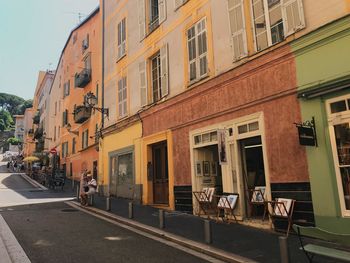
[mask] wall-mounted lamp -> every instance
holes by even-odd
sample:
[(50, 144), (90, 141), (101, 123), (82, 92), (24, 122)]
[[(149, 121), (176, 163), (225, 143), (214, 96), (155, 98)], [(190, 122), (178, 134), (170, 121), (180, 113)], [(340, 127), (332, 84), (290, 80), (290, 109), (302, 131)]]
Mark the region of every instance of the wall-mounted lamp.
[(97, 98), (92, 92), (88, 92), (85, 96), (85, 98), (84, 103), (86, 107), (89, 107), (102, 113), (102, 115), (106, 115), (107, 119), (109, 116), (109, 109), (107, 108), (101, 108), (94, 106), (98, 104), (98, 100)]
[(66, 126), (66, 128), (69, 133), (73, 133), (73, 134), (78, 136), (79, 135), (79, 131), (73, 131), (71, 130), (72, 128), (70, 123), (69, 122)]

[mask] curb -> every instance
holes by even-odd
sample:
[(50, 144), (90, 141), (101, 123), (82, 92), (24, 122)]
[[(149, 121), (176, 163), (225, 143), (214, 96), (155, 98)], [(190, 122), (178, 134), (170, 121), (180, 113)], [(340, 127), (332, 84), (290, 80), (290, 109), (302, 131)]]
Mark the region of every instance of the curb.
[(43, 190), (48, 190), (48, 188), (47, 188), (36, 181), (25, 174), (23, 173), (20, 174), (20, 175), (33, 186), (37, 188), (41, 188)]
[(130, 227), (147, 233), (155, 236), (172, 242), (182, 246), (207, 255), (212, 257), (226, 262), (239, 263), (251, 263), (256, 261), (222, 250), (213, 247), (208, 245), (203, 244), (199, 242), (193, 241), (177, 235), (173, 234), (167, 232), (154, 227), (143, 224), (133, 220), (127, 219), (105, 211), (92, 207), (85, 207), (81, 206), (77, 201), (73, 201), (64, 202), (72, 207), (73, 207), (88, 213), (94, 214), (117, 222), (122, 225)]

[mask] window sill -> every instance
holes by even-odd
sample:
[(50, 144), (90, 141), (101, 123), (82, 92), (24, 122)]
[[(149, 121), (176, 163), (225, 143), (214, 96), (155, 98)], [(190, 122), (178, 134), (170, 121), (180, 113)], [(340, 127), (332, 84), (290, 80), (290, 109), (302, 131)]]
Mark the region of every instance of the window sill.
[(187, 88), (191, 88), (191, 87), (195, 86), (195, 85), (200, 83), (206, 79), (209, 78), (209, 73), (207, 73), (207, 74), (197, 79), (195, 79), (191, 81), (188, 82)]
[(126, 58), (126, 51), (125, 53), (116, 59), (116, 63), (120, 62), (125, 56)]

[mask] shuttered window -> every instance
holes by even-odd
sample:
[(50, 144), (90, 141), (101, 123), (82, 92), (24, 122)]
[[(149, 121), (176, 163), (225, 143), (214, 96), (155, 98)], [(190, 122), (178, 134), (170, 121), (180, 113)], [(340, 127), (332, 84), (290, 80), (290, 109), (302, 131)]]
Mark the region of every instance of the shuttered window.
[(175, 10), (177, 9), (187, 2), (189, 0), (174, 0)]
[[(155, 30), (162, 23), (166, 20), (167, 15), (166, 0), (138, 0), (138, 14), (139, 26), (140, 40), (142, 40), (148, 34)], [(147, 9), (147, 14), (146, 12)]]
[(189, 29), (187, 31), (188, 54), (189, 70), (189, 81), (192, 82), (206, 76), (208, 72), (207, 49), (207, 36), (206, 23), (206, 19), (204, 18), (197, 23)]
[(122, 77), (118, 82), (118, 102), (119, 118), (122, 118), (126, 116), (127, 114), (127, 84), (126, 77)]
[(247, 45), (244, 14), (243, 5), (243, 0), (228, 0), (228, 9), (230, 22), (231, 38), (231, 44), (233, 49), (234, 59), (235, 61), (247, 55)]
[(285, 37), (305, 27), (305, 22), (303, 12), (302, 0), (252, 0), (252, 5), (253, 21), (255, 37), (256, 47), (257, 51), (262, 50), (272, 45), (283, 41)]
[(89, 136), (88, 129), (86, 130), (82, 133), (82, 149), (84, 149), (88, 147), (88, 142)]
[(146, 65), (146, 61), (143, 61), (139, 63), (139, 71), (140, 79), (139, 77), (140, 83), (140, 90), (141, 106), (143, 106), (147, 105), (147, 78)]
[(118, 59), (122, 57), (126, 54), (126, 18), (123, 18), (118, 24)]

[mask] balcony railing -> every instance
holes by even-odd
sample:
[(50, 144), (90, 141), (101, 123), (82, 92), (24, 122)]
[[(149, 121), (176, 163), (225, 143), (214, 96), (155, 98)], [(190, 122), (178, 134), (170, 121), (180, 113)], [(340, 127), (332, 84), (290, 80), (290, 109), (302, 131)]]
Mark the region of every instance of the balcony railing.
[(33, 124), (39, 124), (40, 122), (40, 116), (41, 115), (37, 114), (33, 117)]
[(75, 87), (84, 88), (91, 80), (91, 69), (83, 69), (80, 73), (76, 73), (75, 76)]
[(43, 135), (43, 128), (37, 128), (34, 133), (34, 139), (38, 139), (42, 137)]
[(81, 106), (77, 106), (74, 112), (74, 122), (77, 123), (82, 123), (86, 121), (86, 120), (90, 118), (91, 114), (91, 109), (90, 107), (86, 107), (82, 105)]

